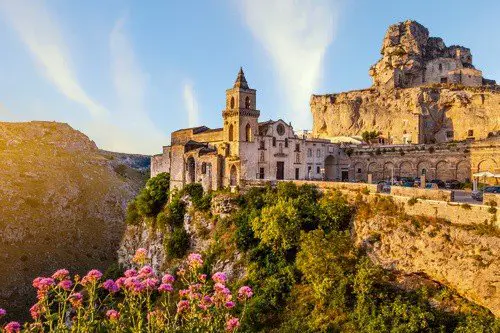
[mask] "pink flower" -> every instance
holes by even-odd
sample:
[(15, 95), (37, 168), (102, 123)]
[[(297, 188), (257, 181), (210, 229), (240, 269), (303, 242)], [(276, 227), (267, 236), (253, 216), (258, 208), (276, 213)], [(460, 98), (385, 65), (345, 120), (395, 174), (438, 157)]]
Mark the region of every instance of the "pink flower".
[(58, 283), (58, 287), (59, 287), (64, 290), (68, 291), (71, 290), (71, 289), (73, 285), (72, 281), (68, 279), (64, 279), (66, 280), (63, 280)]
[(35, 320), (39, 319), (41, 315), (41, 308), (39, 304), (37, 303), (32, 306), (29, 311), (30, 311), (30, 313), (31, 317)]
[(238, 296), (241, 299), (248, 299), (252, 297), (253, 296), (253, 292), (251, 288), (248, 286), (243, 286), (239, 289)]
[(124, 276), (128, 278), (131, 277), (137, 276), (137, 271), (134, 269), (129, 269), (125, 271)]
[(13, 321), (9, 323), (4, 327), (5, 332), (8, 333), (20, 332), (21, 328), (21, 326), (19, 322)]
[(32, 285), (33, 287), (37, 289), (39, 289), (40, 283), (42, 279), (42, 277), (37, 277), (33, 280)]
[(179, 295), (181, 298), (186, 296), (190, 293), (189, 289), (181, 289), (183, 290), (179, 290)]
[(198, 277), (198, 278), (201, 282), (205, 282), (207, 277), (207, 275), (205, 274), (200, 274)]
[(69, 275), (69, 271), (66, 269), (58, 269), (52, 276), (52, 278), (56, 280), (62, 280), (66, 279)]
[(119, 289), (120, 288), (124, 285), (126, 279), (125, 277), (122, 277), (118, 278), (115, 282), (115, 283)]
[(83, 297), (81, 293), (74, 293), (69, 296), (69, 300), (71, 304), (74, 308), (78, 308), (82, 306)]
[(180, 267), (176, 274), (180, 276), (184, 276), (186, 272), (186, 271), (185, 269), (181, 267), (181, 269)]
[(200, 254), (196, 253), (191, 253), (188, 257), (188, 263), (191, 268), (198, 268), (202, 266), (203, 264), (202, 256)]
[(6, 315), (7, 313), (7, 311), (5, 309), (1, 308), (0, 309), (0, 317), (2, 317)]
[(174, 276), (173, 276), (169, 274), (165, 274), (162, 279), (162, 283), (167, 284), (171, 284), (175, 282), (175, 280)]
[(177, 313), (181, 313), (186, 311), (189, 310), (189, 301), (185, 300), (182, 300), (178, 302), (177, 307)]
[(120, 317), (120, 313), (118, 311), (111, 309), (106, 312), (106, 315), (110, 321), (117, 321)]
[(53, 278), (39, 277), (38, 277), (33, 280), (33, 284), (32, 285), (36, 288), (40, 290), (44, 290), (45, 291), (49, 289), (50, 287), (55, 285), (55, 282)]
[(234, 308), (235, 304), (234, 302), (230, 301), (229, 301), (225, 303), (225, 307), (229, 309)]
[(147, 250), (144, 248), (140, 248), (138, 249), (137, 249), (133, 258), (132, 257), (132, 261), (139, 264), (143, 264), (146, 261), (147, 257)]
[(212, 275), (212, 280), (213, 280), (217, 283), (225, 284), (227, 280), (226, 274), (222, 272), (217, 272)]
[(145, 289), (150, 290), (154, 290), (154, 289), (158, 283), (159, 282), (158, 279), (154, 278), (148, 278), (144, 280), (142, 282), (145, 288)]
[(173, 290), (173, 288), (171, 284), (163, 283), (159, 286), (158, 291), (162, 293), (167, 292), (172, 292)]
[(103, 283), (102, 287), (111, 293), (115, 293), (119, 291), (120, 289), (120, 288), (112, 279), (108, 279)]
[(99, 280), (102, 276), (103, 275), (99, 270), (93, 269), (87, 273), (87, 275), (82, 278), (82, 285), (87, 285), (87, 284), (95, 282)]
[(231, 317), (226, 323), (226, 330), (230, 332), (232, 332), (238, 328), (240, 327), (239, 319), (235, 317)]
[(149, 276), (153, 275), (153, 270), (151, 266), (147, 265), (143, 267), (139, 270), (139, 276), (143, 278), (147, 277), (151, 277)]

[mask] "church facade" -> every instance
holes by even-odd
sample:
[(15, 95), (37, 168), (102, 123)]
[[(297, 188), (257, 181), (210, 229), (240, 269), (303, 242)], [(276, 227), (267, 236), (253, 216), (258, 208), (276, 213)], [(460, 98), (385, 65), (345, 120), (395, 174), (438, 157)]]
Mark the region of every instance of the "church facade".
[(313, 139), (295, 133), (291, 125), (282, 120), (259, 122), (260, 113), (256, 104), (256, 90), (249, 87), (242, 69), (241, 68), (233, 87), (226, 91), (226, 106), (222, 113), (222, 128), (210, 129), (204, 126), (177, 130), (171, 134), (171, 146), (163, 146), (163, 153), (152, 157), (151, 177), (163, 171), (171, 173), (171, 187), (181, 188), (187, 184), (195, 182), (201, 183), (205, 190), (216, 190), (224, 187), (248, 185), (253, 182), (279, 180), (348, 180), (348, 165), (342, 163), (345, 159), (339, 145), (324, 139)]

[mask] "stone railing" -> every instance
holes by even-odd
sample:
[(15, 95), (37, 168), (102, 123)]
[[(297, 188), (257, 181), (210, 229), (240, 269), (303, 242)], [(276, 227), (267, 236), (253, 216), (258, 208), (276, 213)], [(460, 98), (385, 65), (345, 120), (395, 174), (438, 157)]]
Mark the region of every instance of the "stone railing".
[(452, 201), (452, 191), (448, 190), (434, 189), (428, 189), (411, 187), (393, 186), (391, 188), (390, 194), (395, 196), (399, 196), (412, 197), (433, 200), (445, 201), (449, 202)]
[(317, 186), (321, 190), (337, 190), (360, 191), (367, 191), (370, 193), (377, 193), (377, 184), (359, 183), (338, 182), (326, 181), (316, 181), (296, 180), (292, 181), (298, 185), (308, 184)]

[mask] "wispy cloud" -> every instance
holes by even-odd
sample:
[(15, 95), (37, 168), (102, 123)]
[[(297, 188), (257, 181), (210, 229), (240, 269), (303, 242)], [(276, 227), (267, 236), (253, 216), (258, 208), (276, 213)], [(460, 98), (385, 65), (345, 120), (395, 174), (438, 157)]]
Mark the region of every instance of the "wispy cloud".
[(183, 98), (185, 106), (188, 116), (188, 122), (190, 127), (199, 125), (199, 110), (197, 101), (192, 83), (186, 82), (183, 86)]
[(244, 0), (239, 2), (241, 13), (249, 29), (254, 37), (263, 47), (272, 59), (280, 84), (286, 92), (286, 98), (289, 109), (288, 117), (293, 121), (295, 128), (311, 127), (311, 117), (309, 109), (309, 97), (318, 87), (322, 72), (324, 56), (335, 35), (335, 24), (338, 13), (337, 0), (302, 0), (298, 1), (284, 0)]
[(101, 115), (106, 113), (106, 109), (94, 101), (89, 97), (80, 84), (72, 68), (70, 57), (60, 32), (61, 30), (54, 19), (47, 10), (42, 0), (0, 0), (0, 8), (7, 20), (18, 33), (21, 39), (39, 65), (43, 73), (59, 90), (63, 94), (68, 98), (83, 105), (90, 111), (92, 115)]

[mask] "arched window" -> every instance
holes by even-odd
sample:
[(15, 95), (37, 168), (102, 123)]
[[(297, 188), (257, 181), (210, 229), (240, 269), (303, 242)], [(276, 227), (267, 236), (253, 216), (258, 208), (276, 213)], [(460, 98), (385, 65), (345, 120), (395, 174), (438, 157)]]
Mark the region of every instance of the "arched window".
[(245, 141), (249, 142), (252, 141), (252, 132), (250, 124), (247, 124), (245, 128)]
[(274, 136), (272, 139), (272, 144), (274, 148), (276, 145), (276, 139)]
[(245, 107), (246, 109), (250, 109), (251, 105), (250, 101), (250, 97), (247, 96), (245, 99)]
[(234, 109), (235, 104), (235, 100), (234, 97), (231, 97), (230, 104), (230, 108), (233, 109)]
[(288, 144), (288, 138), (285, 138), (285, 148), (289, 148), (288, 147), (289, 142)]
[(203, 162), (201, 166), (201, 172), (202, 174), (206, 174), (207, 170), (207, 166), (206, 162)]
[(228, 132), (229, 136), (229, 141), (233, 141), (233, 124), (230, 124), (229, 129), (229, 134)]

